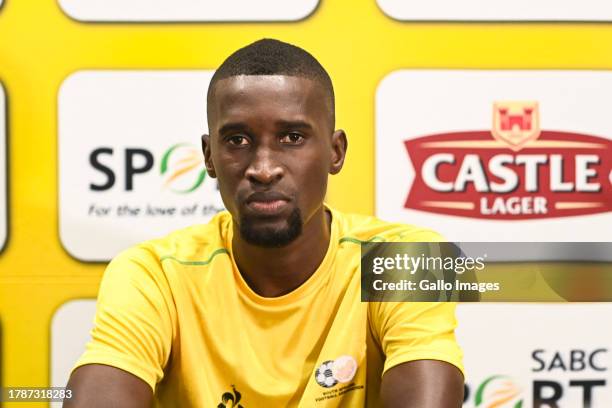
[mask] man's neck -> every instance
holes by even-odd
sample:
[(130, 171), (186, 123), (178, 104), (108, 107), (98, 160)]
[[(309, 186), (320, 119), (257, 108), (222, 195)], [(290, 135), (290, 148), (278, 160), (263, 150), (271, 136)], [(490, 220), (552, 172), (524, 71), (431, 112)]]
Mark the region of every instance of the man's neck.
[(235, 224), (232, 245), (235, 261), (242, 276), (253, 291), (263, 297), (278, 297), (293, 291), (304, 283), (317, 269), (323, 260), (329, 246), (331, 225), (331, 214), (323, 207), (303, 225), (302, 234), (287, 246), (280, 248), (268, 248), (252, 245), (242, 240)]

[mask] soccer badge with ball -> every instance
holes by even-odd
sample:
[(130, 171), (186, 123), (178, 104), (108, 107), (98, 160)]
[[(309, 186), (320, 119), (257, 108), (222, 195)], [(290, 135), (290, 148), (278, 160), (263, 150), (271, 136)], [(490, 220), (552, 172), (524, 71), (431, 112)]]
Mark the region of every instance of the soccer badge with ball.
[(345, 355), (333, 360), (328, 360), (322, 363), (315, 371), (315, 380), (321, 387), (330, 388), (334, 386), (338, 383), (346, 383), (352, 380), (357, 370), (357, 361), (351, 356)]

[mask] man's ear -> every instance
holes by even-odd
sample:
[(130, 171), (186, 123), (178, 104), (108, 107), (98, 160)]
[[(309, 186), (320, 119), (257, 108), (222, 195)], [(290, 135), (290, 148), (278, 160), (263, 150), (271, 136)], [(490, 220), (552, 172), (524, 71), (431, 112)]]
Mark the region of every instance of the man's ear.
[(210, 137), (207, 133), (201, 136), (202, 148), (205, 164), (208, 175), (213, 178), (216, 178), (216, 174), (213, 162), (211, 158), (211, 148)]
[(348, 143), (346, 135), (343, 130), (336, 130), (333, 134), (331, 139), (331, 143), (332, 153), (329, 173), (333, 175), (339, 173), (343, 166), (346, 154), (348, 147)]

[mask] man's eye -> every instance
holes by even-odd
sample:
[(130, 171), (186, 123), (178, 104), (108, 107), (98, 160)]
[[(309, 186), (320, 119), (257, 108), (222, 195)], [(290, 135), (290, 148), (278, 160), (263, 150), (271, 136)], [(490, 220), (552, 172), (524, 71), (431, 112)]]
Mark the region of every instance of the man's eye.
[(241, 146), (248, 145), (248, 139), (244, 136), (238, 135), (234, 135), (236, 136), (232, 136), (227, 139), (230, 144), (236, 146)]
[(300, 144), (303, 142), (304, 138), (301, 134), (293, 132), (292, 132), (283, 136), (280, 140), (281, 143), (292, 144)]

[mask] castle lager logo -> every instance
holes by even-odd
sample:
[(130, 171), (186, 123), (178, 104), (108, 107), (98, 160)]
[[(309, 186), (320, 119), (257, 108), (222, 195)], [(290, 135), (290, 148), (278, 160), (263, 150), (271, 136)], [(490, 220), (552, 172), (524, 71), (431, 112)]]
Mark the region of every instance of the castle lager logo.
[(539, 115), (537, 102), (528, 103), (514, 102), (494, 103), (493, 124), (492, 135), (497, 140), (507, 145), (514, 151), (519, 151), (527, 144), (540, 136)]
[(520, 102), (494, 102), (493, 109), (493, 125), (491, 130), (465, 131), (431, 135), (404, 141), (416, 175), (404, 204), (405, 208), (457, 216), (501, 220), (551, 218), (600, 213), (612, 211), (612, 141), (598, 136), (555, 130), (541, 130), (538, 103), (534, 101)]

